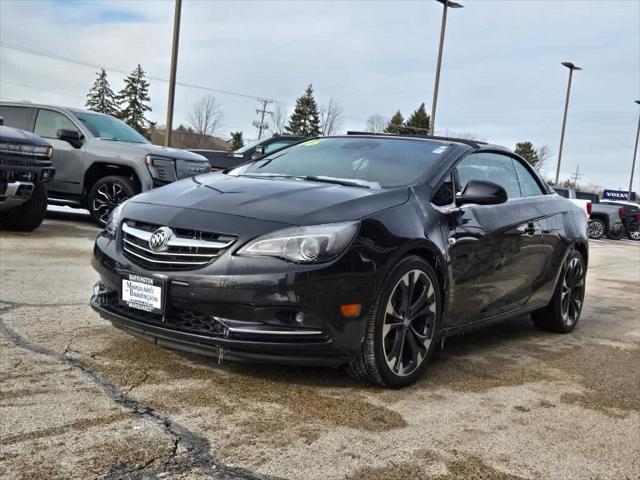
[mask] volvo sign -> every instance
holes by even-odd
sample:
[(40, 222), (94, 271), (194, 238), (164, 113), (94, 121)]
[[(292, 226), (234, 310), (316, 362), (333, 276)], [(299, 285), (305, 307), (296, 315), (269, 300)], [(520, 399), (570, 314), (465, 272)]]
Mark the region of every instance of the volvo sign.
[(631, 192), (630, 197), (628, 191), (624, 191), (616, 190), (605, 189), (603, 192), (602, 199), (611, 200), (625, 200), (636, 201), (637, 197), (636, 192)]

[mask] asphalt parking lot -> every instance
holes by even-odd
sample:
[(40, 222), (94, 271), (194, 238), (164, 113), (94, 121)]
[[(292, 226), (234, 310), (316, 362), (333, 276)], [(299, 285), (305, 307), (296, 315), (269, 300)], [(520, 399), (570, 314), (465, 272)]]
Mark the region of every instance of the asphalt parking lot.
[(96, 229), (86, 218), (54, 212), (37, 231), (30, 233), (0, 232), (0, 478), (200, 478), (383, 479), (640, 478), (640, 243), (605, 241), (592, 243), (587, 294), (581, 323), (571, 336), (537, 332), (526, 317), (448, 340), (418, 385), (399, 391), (387, 391), (356, 383), (337, 370), (225, 363), (173, 352), (140, 341), (114, 329), (87, 306), (91, 288), (97, 277), (89, 262)]

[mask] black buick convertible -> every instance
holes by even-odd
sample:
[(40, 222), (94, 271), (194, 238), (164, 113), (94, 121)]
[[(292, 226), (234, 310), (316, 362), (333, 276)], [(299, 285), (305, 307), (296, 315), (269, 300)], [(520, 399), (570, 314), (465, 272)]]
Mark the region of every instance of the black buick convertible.
[(104, 231), (96, 239), (93, 264), (102, 279), (94, 287), (91, 306), (119, 328), (158, 345), (228, 359), (295, 364), (345, 366), (352, 375), (390, 388), (414, 383), (424, 371), (439, 340), (480, 325), (530, 313), (537, 327), (560, 332), (571, 332), (579, 320), (584, 297), (588, 250), (585, 220), (580, 210), (567, 200), (555, 194), (523, 159), (502, 147), (451, 138), (368, 135), (351, 135), (310, 139), (224, 172), (197, 176), (137, 195), (115, 209)]

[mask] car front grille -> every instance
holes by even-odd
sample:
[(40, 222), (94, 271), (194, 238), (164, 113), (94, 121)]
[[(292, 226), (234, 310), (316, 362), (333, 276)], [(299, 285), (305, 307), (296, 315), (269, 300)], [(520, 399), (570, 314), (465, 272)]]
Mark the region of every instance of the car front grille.
[(151, 235), (162, 226), (128, 220), (122, 224), (122, 245), (126, 257), (133, 262), (145, 268), (152, 270), (188, 270), (200, 268), (210, 263), (219, 256), (235, 242), (236, 238), (231, 236), (197, 230), (179, 229), (171, 229), (172, 234), (162, 250), (153, 250), (149, 242)]

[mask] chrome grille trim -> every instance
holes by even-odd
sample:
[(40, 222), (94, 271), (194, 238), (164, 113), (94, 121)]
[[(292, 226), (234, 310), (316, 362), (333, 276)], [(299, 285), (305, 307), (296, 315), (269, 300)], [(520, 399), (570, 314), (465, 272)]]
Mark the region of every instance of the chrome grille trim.
[(150, 248), (149, 241), (155, 231), (162, 226), (135, 222), (130, 220), (122, 223), (122, 247), (126, 256), (133, 262), (149, 269), (176, 270), (188, 270), (202, 267), (208, 264), (224, 253), (236, 240), (234, 237), (207, 232), (183, 229), (173, 229), (175, 234), (166, 244), (166, 248), (161, 251), (155, 251)]
[[(232, 244), (236, 239), (230, 239), (225, 242), (208, 241), (177, 236), (168, 241), (167, 247), (185, 247), (217, 249), (221, 249), (226, 248)], [(122, 226), (123, 231), (127, 234), (131, 235), (147, 242), (148, 242), (153, 232), (135, 228), (130, 226), (125, 222)], [(229, 238), (224, 236), (225, 240)]]

